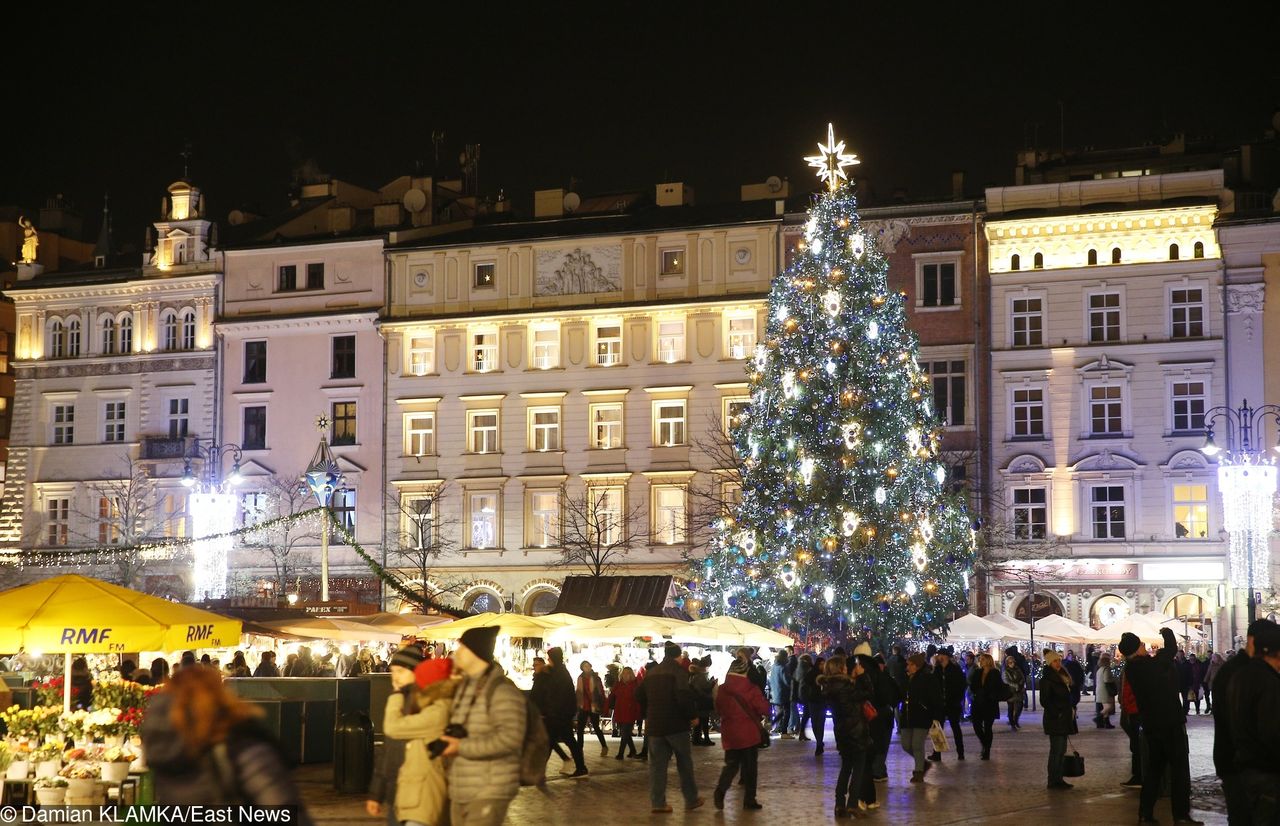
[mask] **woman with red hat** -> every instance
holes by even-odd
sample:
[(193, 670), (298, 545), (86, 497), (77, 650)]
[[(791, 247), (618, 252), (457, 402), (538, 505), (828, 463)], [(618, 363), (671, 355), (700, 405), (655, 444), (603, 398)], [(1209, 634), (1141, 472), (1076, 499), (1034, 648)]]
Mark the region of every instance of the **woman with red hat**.
[(448, 794), (443, 762), (430, 752), (429, 744), (440, 739), (448, 724), (453, 696), (458, 682), (452, 679), (452, 662), (449, 658), (423, 659), (414, 669), (414, 683), (394, 693), (387, 700), (383, 729), (388, 737), (405, 741), (405, 755), (397, 781), (395, 797), (395, 819), (409, 826), (436, 826), (448, 820)]

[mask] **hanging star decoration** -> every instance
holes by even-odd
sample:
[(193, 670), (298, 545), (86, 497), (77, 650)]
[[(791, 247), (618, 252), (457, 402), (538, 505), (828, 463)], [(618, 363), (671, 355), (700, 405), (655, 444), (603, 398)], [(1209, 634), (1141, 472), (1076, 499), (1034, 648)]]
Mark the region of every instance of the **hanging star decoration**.
[(803, 159), (812, 167), (818, 169), (817, 176), (826, 182), (829, 191), (834, 192), (838, 189), (840, 182), (848, 180), (844, 167), (859, 164), (856, 154), (845, 154), (845, 141), (836, 142), (832, 123), (828, 124), (827, 144), (818, 143), (819, 155), (807, 156)]

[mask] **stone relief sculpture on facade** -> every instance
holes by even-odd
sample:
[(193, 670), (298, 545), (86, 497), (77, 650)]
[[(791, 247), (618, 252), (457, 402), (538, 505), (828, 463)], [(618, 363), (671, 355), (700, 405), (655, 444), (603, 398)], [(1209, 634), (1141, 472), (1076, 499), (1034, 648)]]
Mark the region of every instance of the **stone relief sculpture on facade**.
[(576, 247), (571, 250), (538, 250), (533, 292), (535, 296), (572, 295), (620, 291), (621, 287), (621, 249), (613, 246), (586, 247)]

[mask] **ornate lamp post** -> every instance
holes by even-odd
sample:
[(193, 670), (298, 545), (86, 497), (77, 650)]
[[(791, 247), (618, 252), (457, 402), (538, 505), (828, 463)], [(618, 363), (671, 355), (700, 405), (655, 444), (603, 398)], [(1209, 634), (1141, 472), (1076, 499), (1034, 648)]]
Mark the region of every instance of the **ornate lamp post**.
[[(183, 486), (193, 490), (188, 498), (194, 539), (193, 554), (194, 598), (199, 599), (215, 599), (225, 597), (227, 591), (228, 555), (231, 545), (231, 538), (226, 536), (234, 527), (236, 499), (232, 489), (242, 481), (241, 468), (242, 448), (232, 443), (218, 444), (215, 439), (194, 438), (191, 453), (184, 457)], [(223, 459), (229, 454), (234, 459), (231, 473), (223, 480), (222, 475)], [(193, 459), (202, 462), (199, 474), (193, 469)]]
[[(321, 415), (316, 420), (317, 429), (321, 432), (321, 439), (315, 455), (307, 469), (304, 476), (305, 488), (313, 494), (321, 508), (328, 510), (334, 492), (342, 485), (343, 476), (336, 460), (330, 449), (327, 437), (329, 422), (327, 416)], [(328, 550), (331, 514), (324, 513), (321, 522), (321, 602), (327, 602), (329, 598), (329, 577)]]
[[(1223, 405), (1211, 409), (1205, 413), (1205, 443), (1200, 451), (1211, 457), (1220, 455), (1218, 470), (1219, 487), (1224, 501), (1224, 526), (1230, 535), (1230, 578), (1233, 586), (1246, 588), (1248, 623), (1255, 621), (1257, 609), (1256, 589), (1270, 586), (1269, 537), (1273, 524), (1273, 501), (1277, 486), (1276, 458), (1265, 450), (1262, 427), (1268, 418), (1280, 426), (1280, 405), (1267, 405), (1252, 409), (1245, 399), (1237, 410)], [(1215, 443), (1215, 422), (1225, 422), (1225, 449)], [(1280, 437), (1273, 449), (1280, 452)]]

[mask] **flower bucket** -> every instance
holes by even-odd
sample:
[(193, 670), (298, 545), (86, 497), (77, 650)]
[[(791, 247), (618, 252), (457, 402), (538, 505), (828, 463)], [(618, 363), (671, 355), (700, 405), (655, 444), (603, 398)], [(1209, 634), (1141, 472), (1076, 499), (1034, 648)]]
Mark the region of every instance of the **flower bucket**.
[(36, 763), (35, 774), (36, 779), (57, 776), (61, 768), (61, 760), (49, 760)]
[(126, 762), (101, 762), (99, 765), (101, 779), (106, 782), (113, 783), (119, 783), (124, 781), (128, 777), (129, 771), (130, 763)]
[(5, 776), (7, 780), (26, 780), (30, 770), (30, 763), (26, 760), (15, 760), (10, 763)]
[(64, 804), (69, 789), (65, 787), (56, 787), (54, 788), (36, 788), (35, 793), (37, 801), (41, 807), (52, 806), (60, 806)]
[(125, 735), (121, 734), (114, 735), (105, 735), (103, 739), (104, 744), (108, 747), (116, 747), (123, 746), (125, 741)]
[(84, 801), (92, 801), (98, 798), (99, 794), (97, 786), (98, 781), (94, 778), (84, 778), (80, 779), (68, 779), (68, 785), (66, 795), (67, 800), (75, 799), (77, 802)]

